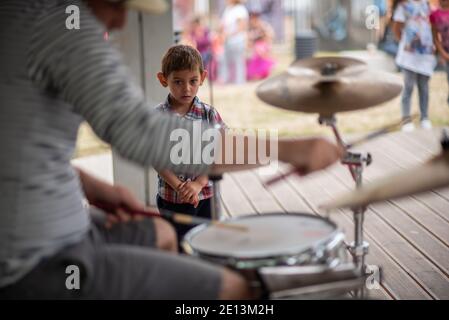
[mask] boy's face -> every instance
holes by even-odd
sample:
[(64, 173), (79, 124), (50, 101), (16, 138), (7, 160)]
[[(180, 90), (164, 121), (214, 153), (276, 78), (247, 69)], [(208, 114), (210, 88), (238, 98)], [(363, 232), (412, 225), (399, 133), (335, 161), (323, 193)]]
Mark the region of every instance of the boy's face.
[(207, 75), (207, 71), (200, 72), (198, 68), (194, 71), (190, 70), (173, 71), (166, 78), (161, 72), (157, 75), (160, 82), (164, 87), (168, 87), (171, 95), (177, 104), (184, 105), (190, 105), (197, 94), (200, 86), (201, 86)]

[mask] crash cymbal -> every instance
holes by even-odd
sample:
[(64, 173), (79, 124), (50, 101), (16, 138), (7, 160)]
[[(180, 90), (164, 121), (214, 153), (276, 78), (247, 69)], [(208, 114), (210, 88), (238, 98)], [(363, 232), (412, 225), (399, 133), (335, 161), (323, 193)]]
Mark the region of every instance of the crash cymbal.
[(335, 81), (342, 77), (353, 75), (366, 71), (368, 68), (367, 64), (359, 60), (351, 58), (341, 57), (322, 57), (318, 58), (313, 58), (298, 60), (291, 65), (286, 72), (293, 76), (310, 78), (310, 80), (315, 79), (321, 82), (330, 82)]
[(392, 176), (377, 181), (362, 187), (350, 193), (337, 197), (337, 199), (321, 206), (322, 209), (329, 210), (340, 208), (354, 208), (363, 207), (369, 204), (398, 198), (449, 186), (449, 151), (444, 151), (443, 153), (431, 159), (422, 165), (402, 172)]
[(366, 64), (358, 60), (350, 58), (331, 57), (327, 58), (314, 58), (297, 61), (280, 75), (269, 79), (262, 83), (257, 89), (257, 95), (263, 101), (271, 105), (290, 110), (308, 113), (317, 113), (323, 117), (329, 117), (339, 112), (351, 111), (371, 107), (385, 102), (397, 96), (402, 91), (402, 81), (398, 76), (386, 72), (369, 69)]

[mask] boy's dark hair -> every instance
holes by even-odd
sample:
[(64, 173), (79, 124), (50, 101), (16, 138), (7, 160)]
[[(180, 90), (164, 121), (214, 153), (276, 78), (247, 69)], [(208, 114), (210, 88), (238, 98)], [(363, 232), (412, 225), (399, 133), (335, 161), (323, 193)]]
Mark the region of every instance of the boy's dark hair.
[(167, 51), (162, 60), (162, 72), (165, 77), (168, 77), (172, 72), (176, 71), (189, 70), (194, 71), (198, 68), (201, 74), (204, 71), (202, 57), (198, 50), (191, 46), (185, 45), (174, 45)]

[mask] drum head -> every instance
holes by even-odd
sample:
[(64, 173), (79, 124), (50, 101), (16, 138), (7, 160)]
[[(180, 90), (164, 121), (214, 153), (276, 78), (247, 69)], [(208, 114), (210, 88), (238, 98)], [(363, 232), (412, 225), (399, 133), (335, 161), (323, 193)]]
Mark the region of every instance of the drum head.
[(298, 254), (327, 242), (332, 239), (337, 230), (336, 225), (329, 221), (316, 216), (305, 214), (265, 214), (241, 217), (228, 220), (224, 223), (232, 223), (246, 226), (249, 230), (241, 231), (210, 225), (202, 225), (198, 226), (187, 233), (184, 240), (194, 252), (215, 256), (248, 259), (254, 259), (293, 254)]

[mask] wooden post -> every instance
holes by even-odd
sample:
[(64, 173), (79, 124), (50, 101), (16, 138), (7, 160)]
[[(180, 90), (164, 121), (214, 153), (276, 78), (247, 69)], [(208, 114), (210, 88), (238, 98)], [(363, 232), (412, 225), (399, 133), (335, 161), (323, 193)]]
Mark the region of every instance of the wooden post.
[[(128, 15), (128, 22), (126, 28), (117, 36), (119, 45), (123, 53), (124, 61), (129, 67), (134, 76), (134, 80), (144, 89), (145, 96), (151, 107), (154, 107), (165, 99), (167, 92), (165, 88), (162, 88), (156, 78), (156, 74), (160, 69), (160, 65), (162, 57), (166, 50), (173, 44), (174, 38), (173, 33), (172, 12), (171, 7), (168, 11), (161, 15), (146, 14), (130, 11)], [(156, 206), (157, 182), (157, 175), (154, 169), (143, 168), (123, 159), (113, 150), (113, 167), (114, 181), (129, 188), (137, 197), (147, 205)], [(171, 4), (171, 0), (166, 2)]]

